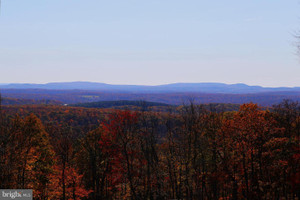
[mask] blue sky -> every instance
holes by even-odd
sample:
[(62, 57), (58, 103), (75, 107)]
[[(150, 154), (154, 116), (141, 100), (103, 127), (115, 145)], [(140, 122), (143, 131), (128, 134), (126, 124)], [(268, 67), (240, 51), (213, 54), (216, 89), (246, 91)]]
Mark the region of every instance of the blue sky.
[(2, 0), (2, 9), (0, 19), (0, 83), (40, 83), (66, 81), (91, 81), (115, 84), (128, 84), (151, 85), (179, 82), (207, 82), (244, 83), (252, 85), (273, 86), (300, 86), (300, 59), (296, 54), (294, 33), (300, 29), (300, 0), (216, 0), (212, 1), (200, 0), (113, 0), (106, 1), (98, 0), (41, 0)]

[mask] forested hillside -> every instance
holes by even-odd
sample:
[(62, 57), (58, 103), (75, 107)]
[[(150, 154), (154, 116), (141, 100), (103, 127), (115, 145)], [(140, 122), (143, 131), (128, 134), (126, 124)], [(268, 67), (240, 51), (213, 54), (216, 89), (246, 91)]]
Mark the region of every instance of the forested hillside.
[(60, 102), (64, 104), (70, 104), (85, 103), (101, 101), (121, 101), (125, 100), (132, 101), (147, 101), (175, 105), (180, 105), (188, 103), (192, 100), (197, 104), (222, 103), (233, 104), (256, 103), (262, 106), (271, 106), (279, 103), (285, 99), (290, 99), (296, 101), (300, 101), (300, 91), (289, 91), (267, 92), (243, 94), (219, 93), (187, 92), (172, 92), (160, 93), (162, 92), (151, 93), (110, 91), (75, 90), (57, 90), (35, 89), (3, 89), (1, 90), (3, 98), (28, 99), (39, 101), (48, 100)]
[(76, 107), (95, 108), (110, 108), (119, 109), (138, 110), (142, 110), (146, 111), (149, 110), (162, 111), (166, 111), (169, 109), (171, 109), (176, 110), (177, 106), (162, 103), (143, 101), (134, 101), (123, 100), (119, 101), (100, 101), (96, 102), (84, 103), (72, 104), (68, 106), (71, 106)]
[(300, 103), (285, 101), (269, 110), (263, 110), (255, 104), (244, 104), (236, 111), (217, 111), (211, 106), (186, 105), (175, 111), (161, 112), (87, 108), (49, 105), (2, 106), (0, 122), (0, 188), (33, 188), (35, 199), (226, 199), (299, 199), (300, 183), (300, 151), (299, 144), (300, 122)]
[(3, 98), (2, 101), (2, 105), (34, 105), (39, 104), (56, 105), (61, 105), (62, 103), (62, 102), (55, 100), (48, 100), (42, 99), (38, 100), (32, 99), (25, 99), (9, 98)]

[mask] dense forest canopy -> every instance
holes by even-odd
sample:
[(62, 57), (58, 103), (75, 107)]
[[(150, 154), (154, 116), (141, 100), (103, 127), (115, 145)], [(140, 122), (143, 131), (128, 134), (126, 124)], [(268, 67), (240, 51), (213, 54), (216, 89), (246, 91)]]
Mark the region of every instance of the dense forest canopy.
[(300, 183), (300, 152), (299, 144), (300, 122), (300, 103), (287, 100), (273, 106), (271, 110), (263, 110), (255, 104), (242, 104), (238, 111), (216, 111), (213, 106), (199, 106), (191, 103), (176, 111), (172, 110), (161, 112), (146, 110), (138, 111), (73, 107), (50, 105), (2, 106), (0, 124), (0, 188), (33, 188), (35, 199), (282, 199), (299, 199)]
[(123, 92), (117, 91), (104, 91), (98, 90), (94, 91), (88, 90), (56, 90), (34, 89), (2, 89), (1, 91), (6, 103), (9, 103), (9, 98), (11, 103), (12, 104), (36, 104), (40, 103), (49, 104), (68, 104), (87, 103), (103, 101), (122, 101), (126, 100), (131, 101), (147, 101), (175, 105), (180, 105), (188, 103), (192, 98), (196, 104), (221, 103), (241, 104), (254, 102), (262, 106), (271, 106), (279, 103), (285, 99), (290, 99), (294, 101), (300, 101), (300, 91), (282, 91), (280, 89), (273, 92), (246, 93), (244, 94), (220, 93), (186, 92), (148, 93)]

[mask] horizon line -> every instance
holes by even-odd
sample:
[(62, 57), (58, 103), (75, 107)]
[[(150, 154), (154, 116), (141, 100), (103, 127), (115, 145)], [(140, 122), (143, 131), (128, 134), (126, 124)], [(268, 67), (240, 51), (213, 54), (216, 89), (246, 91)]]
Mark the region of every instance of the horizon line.
[(234, 83), (214, 82), (174, 82), (159, 84), (149, 85), (151, 84), (122, 84), (110, 83), (91, 81), (56, 81), (52, 82), (37, 83), (29, 82), (23, 82), (17, 83), (19, 82), (4, 83), (0, 83), (0, 85), (10, 85), (14, 84), (19, 85), (25, 84), (30, 85), (44, 85), (56, 83), (56, 84), (63, 83), (91, 83), (102, 84), (120, 86), (146, 86), (151, 87), (167, 85), (178, 84), (215, 84), (234, 85), (244, 85), (252, 87), (272, 88), (296, 88), (300, 87), (300, 86), (273, 86), (257, 85), (253, 85), (241, 82)]

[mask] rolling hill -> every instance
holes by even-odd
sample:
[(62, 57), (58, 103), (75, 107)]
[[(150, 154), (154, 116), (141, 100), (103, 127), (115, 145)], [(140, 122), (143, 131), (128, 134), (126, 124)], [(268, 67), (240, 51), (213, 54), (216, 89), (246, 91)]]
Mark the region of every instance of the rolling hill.
[(82, 82), (71, 82), (69, 83), (28, 84), (12, 84), (0, 85), (0, 91), (3, 97), (8, 98), (28, 100), (33, 100), (37, 102), (46, 100), (51, 101), (61, 102), (61, 104), (72, 104), (93, 102), (106, 101), (145, 101), (176, 105), (187, 104), (190, 100), (197, 104), (220, 103), (240, 104), (253, 102), (263, 106), (268, 106), (279, 103), (285, 99), (290, 99), (296, 101), (300, 101), (300, 87), (288, 88), (283, 87), (277, 88), (270, 88), (258, 86), (250, 86), (243, 84), (232, 84), (232, 85), (220, 83), (180, 83), (156, 86), (115, 85), (111, 85), (102, 83)]
[(267, 87), (255, 86), (251, 86), (244, 84), (239, 83), (239, 84), (210, 83), (178, 83), (162, 85), (153, 86), (133, 85), (115, 85), (102, 83), (90, 82), (56, 82), (58, 83), (36, 84), (6, 84), (0, 85), (0, 89), (36, 89), (59, 90), (87, 90), (117, 92), (124, 92), (147, 93), (163, 93), (186, 92), (214, 93), (233, 94), (246, 94), (251, 93), (272, 92), (276, 92), (283, 91), (287, 92), (296, 91), (300, 92), (300, 87), (279, 87), (275, 88)]

